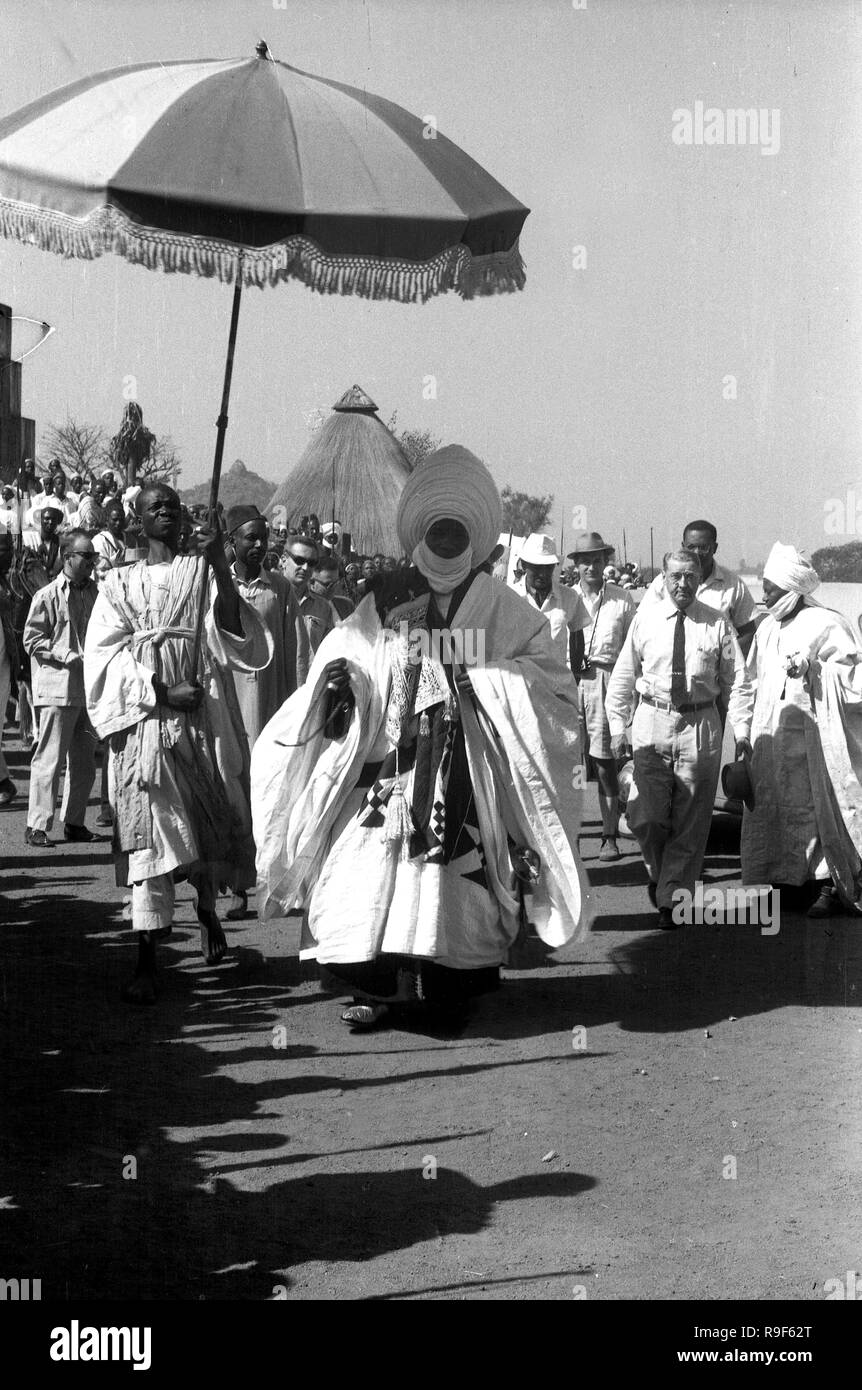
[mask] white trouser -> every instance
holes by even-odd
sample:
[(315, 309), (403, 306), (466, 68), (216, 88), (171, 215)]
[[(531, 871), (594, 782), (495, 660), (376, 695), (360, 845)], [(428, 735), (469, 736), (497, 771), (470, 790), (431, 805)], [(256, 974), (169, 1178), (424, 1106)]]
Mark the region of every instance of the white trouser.
[(638, 840), (650, 880), (657, 884), (657, 906), (673, 908), (673, 891), (682, 887), (692, 894), (701, 871), (708, 838), (721, 761), (722, 732), (719, 714), (714, 706), (686, 714), (666, 713), (642, 701), (636, 711), (633, 724), (633, 785), (627, 808), (628, 826)]
[(171, 873), (161, 874), (132, 885), (132, 929), (138, 931), (155, 931), (172, 924), (175, 898), (175, 884)]

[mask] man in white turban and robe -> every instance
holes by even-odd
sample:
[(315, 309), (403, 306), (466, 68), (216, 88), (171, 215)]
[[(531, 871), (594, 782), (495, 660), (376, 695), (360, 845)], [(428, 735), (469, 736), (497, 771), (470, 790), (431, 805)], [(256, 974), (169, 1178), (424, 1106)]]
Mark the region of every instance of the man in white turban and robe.
[(357, 1028), (375, 1027), (392, 1007), (421, 997), (428, 1012), (456, 1028), (463, 1023), (470, 997), (497, 985), (500, 968), (525, 919), (524, 894), (530, 899), (529, 916), (546, 945), (559, 947), (589, 925), (588, 888), (577, 850), (582, 795), (573, 785), (572, 770), (580, 760), (576, 686), (552, 645), (547, 621), (482, 568), (496, 545), (501, 523), (500, 494), (485, 464), (459, 445), (431, 454), (408, 478), (398, 508), (398, 538), (415, 567), (410, 596), (380, 617), (373, 593), (322, 643), (304, 685), (263, 730), (252, 753), (252, 796), (261, 911), (267, 915), (305, 905), (307, 949), (354, 1000), (341, 1019)]
[(737, 722), (737, 756), (749, 756), (754, 808), (744, 812), (741, 847), (742, 883), (802, 886), (813, 879), (818, 893), (807, 915), (818, 918), (842, 911), (841, 899), (855, 905), (862, 895), (862, 649), (846, 619), (811, 598), (820, 582), (816, 569), (793, 546), (775, 543), (764, 568), (763, 601), (768, 614), (759, 625), (749, 659), (749, 670), (756, 675), (756, 686), (747, 697), (747, 707)]

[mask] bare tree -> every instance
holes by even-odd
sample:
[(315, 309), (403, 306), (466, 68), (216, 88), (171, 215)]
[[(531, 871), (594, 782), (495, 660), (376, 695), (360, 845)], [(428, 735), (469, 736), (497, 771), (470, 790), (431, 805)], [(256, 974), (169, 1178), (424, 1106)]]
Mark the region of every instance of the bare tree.
[(48, 426), (41, 439), (41, 452), (51, 460), (58, 459), (68, 477), (78, 474), (84, 476), (90, 475), (100, 466), (105, 466), (107, 439), (102, 426), (90, 424), (68, 417), (64, 424)]
[(182, 471), (182, 462), (170, 435), (153, 440), (150, 449), (150, 457), (140, 465), (137, 480), (139, 484), (145, 481), (163, 481), (174, 487)]

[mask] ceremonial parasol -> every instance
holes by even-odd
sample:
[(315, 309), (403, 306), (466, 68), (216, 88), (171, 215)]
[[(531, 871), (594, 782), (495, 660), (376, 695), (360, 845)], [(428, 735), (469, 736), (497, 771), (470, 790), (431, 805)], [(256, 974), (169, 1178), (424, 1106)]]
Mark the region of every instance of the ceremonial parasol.
[(517, 241), (528, 211), (468, 155), (431, 126), (384, 98), (274, 61), (262, 40), (253, 59), (175, 61), (115, 68), (75, 82), (0, 120), (0, 234), (70, 257), (90, 259), (111, 251), (150, 268), (217, 278), (234, 289), (210, 496), (212, 513), (217, 501), (242, 285), (262, 286), (294, 279), (320, 292), (413, 302), (452, 290), (464, 297), (520, 289), (525, 277)]

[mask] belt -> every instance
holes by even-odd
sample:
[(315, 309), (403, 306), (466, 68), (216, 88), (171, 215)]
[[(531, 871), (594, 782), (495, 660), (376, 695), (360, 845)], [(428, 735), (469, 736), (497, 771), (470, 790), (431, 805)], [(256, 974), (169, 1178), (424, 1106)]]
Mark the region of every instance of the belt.
[(666, 713), (691, 713), (715, 706), (715, 699), (694, 703), (687, 703), (674, 706), (671, 702), (643, 693), (640, 697), (643, 702), (655, 707)]

